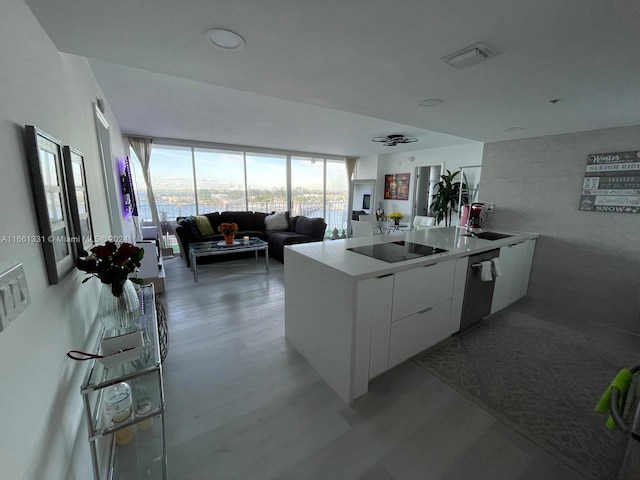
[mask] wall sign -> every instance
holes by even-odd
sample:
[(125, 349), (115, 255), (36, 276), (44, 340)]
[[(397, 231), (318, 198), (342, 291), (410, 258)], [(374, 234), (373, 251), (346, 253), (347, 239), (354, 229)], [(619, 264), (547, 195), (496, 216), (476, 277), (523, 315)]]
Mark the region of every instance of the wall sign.
[(385, 175), (384, 199), (399, 200), (408, 200), (409, 196), (409, 186), (410, 174), (389, 174)]
[(579, 210), (586, 211), (621, 213), (640, 213), (640, 151), (630, 151), (626, 152), (620, 152), (596, 154), (590, 154), (588, 158), (584, 182), (579, 206)]

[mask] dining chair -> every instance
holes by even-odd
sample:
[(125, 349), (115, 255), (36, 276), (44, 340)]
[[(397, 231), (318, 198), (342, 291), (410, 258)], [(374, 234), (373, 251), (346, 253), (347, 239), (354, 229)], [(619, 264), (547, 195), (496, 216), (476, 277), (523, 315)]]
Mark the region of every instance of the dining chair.
[(376, 217), (376, 215), (366, 214), (364, 215), (359, 215), (359, 221), (364, 222), (368, 222), (372, 224), (373, 232), (374, 234), (378, 234), (383, 233), (383, 227), (381, 223)]
[(415, 215), (413, 222), (413, 230), (424, 230), (430, 227), (435, 226), (434, 222), (435, 218), (433, 217)]
[(370, 222), (356, 221), (351, 221), (352, 231), (352, 238), (358, 237), (373, 236), (373, 226)]

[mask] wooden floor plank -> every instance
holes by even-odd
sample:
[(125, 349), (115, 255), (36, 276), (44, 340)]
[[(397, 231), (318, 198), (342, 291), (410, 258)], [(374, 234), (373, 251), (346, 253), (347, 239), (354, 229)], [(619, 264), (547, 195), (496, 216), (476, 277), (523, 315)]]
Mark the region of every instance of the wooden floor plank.
[[(182, 258), (166, 260), (167, 291), (164, 295), (169, 325), (169, 354), (164, 364), (169, 474), (172, 479), (412, 479), (449, 480), (467, 478), (519, 480), (536, 478), (578, 480), (583, 478), (418, 366), (408, 361), (370, 382), (370, 392), (349, 408), (284, 339), (284, 308), (283, 265), (272, 260), (267, 274), (262, 263), (247, 259), (202, 266), (197, 285)], [(318, 308), (331, 299), (318, 299)]]

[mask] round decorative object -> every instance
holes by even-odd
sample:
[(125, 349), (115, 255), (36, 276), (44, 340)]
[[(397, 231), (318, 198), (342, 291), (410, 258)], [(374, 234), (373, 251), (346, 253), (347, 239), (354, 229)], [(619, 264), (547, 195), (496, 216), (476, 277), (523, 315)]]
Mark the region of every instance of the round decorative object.
[(225, 241), (221, 241), (217, 243), (218, 246), (222, 246), (227, 247), (238, 245), (240, 244), (240, 241), (233, 240), (230, 244)]
[(158, 328), (158, 336), (160, 351), (161, 362), (163, 362), (167, 355), (168, 351), (168, 330), (167, 319), (165, 309), (163, 304), (161, 300), (156, 296), (155, 306), (156, 304), (156, 312)]
[(113, 295), (113, 286), (110, 284), (102, 284), (98, 304), (97, 316), (106, 330), (115, 330), (124, 329), (134, 325), (140, 313), (140, 306), (139, 297), (133, 283), (129, 280), (122, 281), (120, 296)]

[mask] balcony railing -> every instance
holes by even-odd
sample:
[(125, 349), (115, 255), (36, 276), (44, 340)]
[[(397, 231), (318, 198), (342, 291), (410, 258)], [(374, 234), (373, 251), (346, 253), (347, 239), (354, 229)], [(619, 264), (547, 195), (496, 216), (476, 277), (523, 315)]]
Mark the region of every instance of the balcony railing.
[[(303, 215), (312, 218), (316, 217), (325, 218), (328, 233), (335, 228), (341, 230), (347, 227), (347, 201), (331, 201), (326, 203), (326, 211), (321, 202), (302, 202), (294, 201), (291, 216)], [(157, 203), (160, 221), (173, 221), (178, 217), (197, 215), (196, 204), (179, 204)], [(227, 202), (225, 203), (199, 203), (199, 213), (230, 211), (246, 211), (245, 202)], [(252, 211), (263, 212), (286, 211), (287, 207), (286, 202), (250, 202), (248, 208)], [(139, 218), (143, 221), (148, 222), (152, 221), (151, 209), (147, 203), (139, 203), (138, 208)]]

